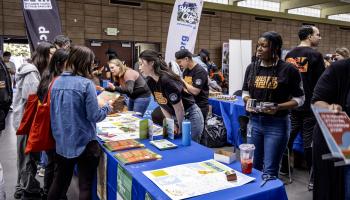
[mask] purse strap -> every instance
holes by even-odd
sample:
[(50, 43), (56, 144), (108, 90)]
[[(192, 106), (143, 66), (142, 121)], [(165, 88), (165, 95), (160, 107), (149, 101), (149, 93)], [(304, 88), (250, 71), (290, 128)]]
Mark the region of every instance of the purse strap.
[(51, 103), (50, 102), (50, 100), (51, 90), (54, 83), (59, 77), (60, 76), (58, 76), (54, 78), (49, 85), (48, 91), (43, 101), (43, 105), (44, 104), (47, 102)]

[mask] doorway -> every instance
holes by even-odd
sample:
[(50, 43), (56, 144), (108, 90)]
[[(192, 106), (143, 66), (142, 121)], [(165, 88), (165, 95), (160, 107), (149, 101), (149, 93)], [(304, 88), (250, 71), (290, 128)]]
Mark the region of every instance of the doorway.
[(0, 36), (0, 52), (1, 58), (3, 53), (3, 52), (7, 51), (11, 53), (11, 57), (10, 61), (14, 63), (17, 69), (31, 57), (31, 54), (29, 45), (27, 37), (19, 36)]
[(110, 48), (116, 51), (118, 56), (120, 60), (124, 61), (127, 66), (133, 68), (134, 68), (135, 63), (139, 62), (138, 61), (138, 57), (141, 52), (147, 49), (152, 49), (158, 52), (160, 51), (160, 43), (141, 42), (127, 41), (116, 41), (96, 40), (87, 40), (86, 42), (86, 46), (90, 48), (95, 54), (96, 58), (99, 60), (101, 65), (103, 65), (108, 62), (108, 58), (106, 56), (106, 51)]

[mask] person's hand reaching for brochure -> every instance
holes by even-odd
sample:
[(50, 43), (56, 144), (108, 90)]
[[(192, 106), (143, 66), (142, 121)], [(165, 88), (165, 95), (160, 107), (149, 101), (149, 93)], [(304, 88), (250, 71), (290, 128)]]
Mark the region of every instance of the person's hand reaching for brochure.
[(332, 104), (328, 106), (328, 109), (334, 112), (338, 113), (342, 111), (342, 106), (341, 106), (338, 104)]
[(114, 113), (114, 107), (116, 100), (116, 99), (112, 100), (109, 100), (108, 102), (110, 109), (111, 107), (111, 112), (109, 113)]
[(107, 86), (107, 88), (113, 91), (115, 90), (115, 87), (113, 83), (109, 82)]
[(98, 105), (100, 108), (106, 105), (107, 102), (102, 98), (97, 98), (98, 102)]

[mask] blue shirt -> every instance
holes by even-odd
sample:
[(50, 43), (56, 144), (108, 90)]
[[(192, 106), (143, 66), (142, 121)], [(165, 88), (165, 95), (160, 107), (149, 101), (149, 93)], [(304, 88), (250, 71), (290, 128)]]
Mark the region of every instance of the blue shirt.
[(67, 158), (75, 158), (82, 154), (87, 144), (91, 141), (96, 139), (96, 123), (102, 121), (107, 115), (111, 108), (107, 105), (99, 109), (95, 87), (92, 81), (86, 78), (79, 76), (74, 76), (68, 72), (64, 72), (54, 83), (52, 87), (51, 93), (50, 112), (52, 133), (56, 143), (56, 152), (60, 155)]

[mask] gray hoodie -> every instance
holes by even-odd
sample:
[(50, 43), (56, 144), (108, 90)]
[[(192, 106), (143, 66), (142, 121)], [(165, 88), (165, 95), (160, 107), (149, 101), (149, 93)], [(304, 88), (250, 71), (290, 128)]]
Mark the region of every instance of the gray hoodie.
[(40, 80), (40, 74), (37, 68), (37, 67), (32, 64), (27, 63), (20, 66), (15, 76), (17, 91), (15, 94), (13, 102), (13, 126), (15, 130), (17, 130), (21, 121), (26, 103), (29, 95), (32, 94), (36, 94), (37, 90)]

